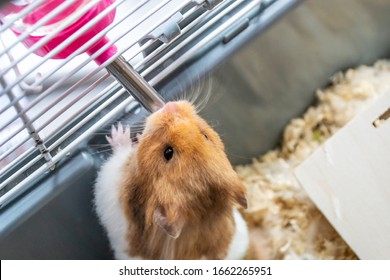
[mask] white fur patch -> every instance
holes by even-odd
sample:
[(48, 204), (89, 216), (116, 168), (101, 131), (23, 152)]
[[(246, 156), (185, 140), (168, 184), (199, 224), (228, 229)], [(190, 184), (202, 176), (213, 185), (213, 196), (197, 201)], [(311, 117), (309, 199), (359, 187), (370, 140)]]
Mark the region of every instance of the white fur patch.
[(124, 177), (122, 173), (123, 167), (126, 161), (129, 157), (132, 151), (131, 145), (116, 148), (113, 154), (102, 166), (98, 174), (97, 180), (95, 184), (95, 205), (98, 216), (107, 233), (108, 237), (116, 259), (129, 259), (130, 257), (125, 251), (128, 247), (126, 238), (126, 234), (128, 227), (128, 221), (125, 216), (124, 210), (121, 206), (119, 198), (120, 184), (120, 179)]
[(244, 220), (241, 215), (235, 207), (233, 210), (233, 214), (236, 228), (231, 244), (230, 244), (227, 256), (224, 258), (227, 260), (237, 260), (245, 258), (246, 255), (249, 247), (249, 234), (246, 222)]

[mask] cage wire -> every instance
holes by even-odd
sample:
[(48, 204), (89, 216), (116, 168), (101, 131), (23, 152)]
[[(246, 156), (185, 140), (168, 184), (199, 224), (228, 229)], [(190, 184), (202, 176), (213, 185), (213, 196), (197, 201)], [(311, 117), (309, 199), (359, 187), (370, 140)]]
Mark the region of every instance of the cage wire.
[[(76, 150), (79, 146), (111, 120), (136, 102), (106, 70), (106, 66), (120, 56), (124, 57), (143, 78), (153, 86), (160, 82), (235, 24), (250, 13), (257, 12), (274, 1), (190, 0), (166, 0), (162, 1), (150, 0), (115, 0), (55, 1), (60, 3), (44, 14), (27, 22), (26, 18), (35, 13), (45, 4), (45, 0), (35, 0), (9, 14), (5, 5), (0, 11), (0, 117), (0, 208), (26, 189), (35, 180), (55, 169), (57, 163)], [(45, 54), (39, 53), (71, 25), (104, 2), (109, 3), (95, 16), (56, 46), (50, 49)], [(72, 43), (94, 29), (98, 23), (115, 12), (113, 21), (79, 46), (71, 51), (65, 58), (57, 59), (61, 54), (72, 48)], [(102, 63), (96, 63), (96, 59), (113, 45), (118, 51)], [(105, 37), (110, 39), (89, 56), (87, 52)], [(40, 36), (40, 39), (31, 43), (32, 38)], [(52, 23), (58, 17), (62, 17), (58, 22)], [(74, 8), (76, 1), (79, 6)]]

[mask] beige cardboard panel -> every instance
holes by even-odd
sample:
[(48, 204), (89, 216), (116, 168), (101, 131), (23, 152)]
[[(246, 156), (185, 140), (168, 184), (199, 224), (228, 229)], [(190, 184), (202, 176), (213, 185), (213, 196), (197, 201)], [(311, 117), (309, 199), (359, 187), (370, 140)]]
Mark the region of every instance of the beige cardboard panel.
[(350, 246), (361, 259), (390, 259), (390, 119), (380, 121), (377, 127), (372, 124), (379, 116), (386, 117), (385, 113), (390, 107), (390, 91), (370, 105), (364, 112), (357, 116), (323, 145), (295, 170), (296, 177), (314, 202)]

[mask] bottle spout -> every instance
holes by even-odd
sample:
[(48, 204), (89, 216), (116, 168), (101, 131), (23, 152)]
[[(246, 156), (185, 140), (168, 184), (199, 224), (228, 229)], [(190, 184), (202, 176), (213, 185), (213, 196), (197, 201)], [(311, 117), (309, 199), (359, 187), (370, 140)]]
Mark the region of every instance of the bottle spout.
[(150, 112), (154, 112), (160, 109), (165, 105), (165, 101), (149, 83), (147, 83), (141, 75), (122, 57), (124, 56), (120, 56), (106, 67), (106, 68), (112, 76), (114, 76), (131, 95), (146, 109)]

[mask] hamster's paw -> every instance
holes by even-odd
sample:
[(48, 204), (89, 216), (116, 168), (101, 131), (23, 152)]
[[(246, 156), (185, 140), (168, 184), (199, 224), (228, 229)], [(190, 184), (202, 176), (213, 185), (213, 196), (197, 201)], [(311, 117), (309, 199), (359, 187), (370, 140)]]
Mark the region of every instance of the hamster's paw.
[(121, 123), (119, 123), (117, 128), (113, 125), (111, 129), (111, 138), (110, 136), (106, 136), (106, 138), (109, 143), (113, 149), (113, 150), (117, 150), (118, 148), (128, 146), (132, 147), (132, 142), (130, 138), (130, 127), (126, 125), (124, 128)]
[(135, 144), (138, 144), (140, 142), (142, 135), (139, 133), (136, 134), (136, 139)]

